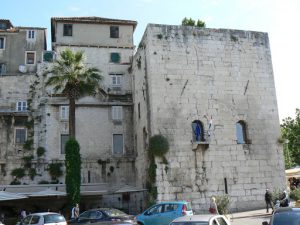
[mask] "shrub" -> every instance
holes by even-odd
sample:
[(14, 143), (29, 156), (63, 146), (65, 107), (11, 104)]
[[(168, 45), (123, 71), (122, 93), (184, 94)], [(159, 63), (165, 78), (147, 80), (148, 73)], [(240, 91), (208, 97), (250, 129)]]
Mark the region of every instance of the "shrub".
[(225, 195), (221, 196), (216, 196), (216, 202), (219, 214), (224, 215), (228, 214), (229, 212), (230, 201), (230, 197), (228, 195)]
[(290, 198), (296, 201), (299, 200), (300, 200), (300, 188), (299, 188), (292, 190), (290, 194)]
[(35, 168), (30, 168), (28, 172), (28, 174), (32, 181), (33, 179), (34, 181), (34, 177), (38, 174), (37, 173)]
[(38, 147), (37, 150), (37, 156), (40, 157), (44, 155), (46, 150), (45, 149), (44, 147)]
[(159, 156), (161, 157), (165, 155), (168, 151), (169, 149), (169, 145), (168, 141), (164, 136), (160, 135), (155, 135), (151, 137), (149, 141), (149, 150), (151, 154), (155, 156)]
[(65, 178), (66, 190), (68, 197), (68, 204), (71, 206), (75, 204), (76, 203), (80, 202), (80, 196), (81, 174), (81, 164), (80, 147), (78, 142), (74, 138), (70, 138), (67, 142), (65, 146), (65, 162), (66, 174)]
[(50, 163), (48, 170), (52, 180), (56, 180), (59, 177), (63, 175), (63, 172), (61, 168), (62, 167), (62, 163), (52, 163), (51, 165)]
[(21, 178), (25, 176), (25, 172), (24, 168), (18, 168), (14, 169), (11, 173), (11, 175), (16, 177), (17, 179)]

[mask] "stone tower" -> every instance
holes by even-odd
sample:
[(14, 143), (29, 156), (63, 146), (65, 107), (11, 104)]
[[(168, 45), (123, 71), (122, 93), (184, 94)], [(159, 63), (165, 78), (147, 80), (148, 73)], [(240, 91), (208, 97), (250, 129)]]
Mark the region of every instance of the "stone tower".
[(166, 156), (168, 164), (164, 164), (160, 158), (156, 158), (156, 177), (157, 201), (174, 200), (187, 200), (191, 202), (195, 211), (207, 211), (210, 197), (228, 194), (231, 201), (231, 210), (242, 210), (261, 207), (264, 201), (264, 193), (266, 188), (275, 189), (281, 189), (285, 187), (284, 163), (281, 143), (277, 143), (280, 136), (279, 120), (269, 42), (267, 33), (237, 30), (217, 29), (210, 29), (191, 27), (148, 24), (146, 30), (133, 60), (134, 88), (134, 114), (135, 142), (138, 156), (136, 161), (139, 183), (145, 187), (148, 167), (148, 141), (151, 136), (158, 134), (165, 136), (169, 140), (170, 148)]

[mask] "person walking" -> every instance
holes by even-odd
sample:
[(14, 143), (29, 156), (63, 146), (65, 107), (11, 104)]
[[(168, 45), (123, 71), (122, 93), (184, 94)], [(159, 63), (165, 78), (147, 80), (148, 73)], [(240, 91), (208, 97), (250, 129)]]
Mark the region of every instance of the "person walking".
[(217, 206), (215, 197), (211, 197), (209, 211), (211, 214), (219, 214)]
[(77, 202), (73, 208), (72, 207), (71, 216), (71, 220), (76, 220), (78, 218), (79, 214), (79, 205)]
[(272, 213), (274, 210), (274, 209), (272, 201), (272, 194), (269, 189), (266, 189), (265, 195), (266, 209), (266, 213), (269, 213), (269, 207), (272, 208)]

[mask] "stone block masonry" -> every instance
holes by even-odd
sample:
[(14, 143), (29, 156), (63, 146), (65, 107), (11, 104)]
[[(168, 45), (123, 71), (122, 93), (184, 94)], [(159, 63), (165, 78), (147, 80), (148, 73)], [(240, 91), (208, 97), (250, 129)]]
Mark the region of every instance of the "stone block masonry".
[[(149, 134), (154, 135), (159, 133), (167, 137), (170, 143), (170, 150), (167, 155), (168, 165), (163, 164), (157, 159), (157, 175), (156, 184), (158, 188), (158, 200), (162, 201), (183, 199), (192, 202), (193, 207), (196, 211), (207, 212), (210, 197), (228, 194), (231, 200), (231, 211), (244, 210), (260, 207), (264, 204), (264, 193), (266, 188), (275, 189), (283, 189), (285, 185), (285, 179), (282, 147), (277, 141), (280, 136), (280, 129), (269, 42), (267, 33), (247, 31), (219, 29), (204, 29), (193, 27), (173, 26), (150, 24), (147, 28), (135, 57), (140, 57), (142, 69), (135, 67), (133, 74), (138, 74), (145, 79), (147, 89), (148, 99), (143, 103), (142, 93), (136, 88), (134, 99), (141, 102), (144, 107), (140, 112), (148, 114), (147, 121)], [(204, 130), (210, 134), (208, 148), (204, 147), (203, 143), (194, 143), (192, 126), (193, 121), (201, 121)], [(245, 143), (238, 144), (236, 126), (239, 121), (243, 121), (245, 125)], [(138, 157), (136, 164), (138, 168), (142, 168), (148, 158)], [(147, 150), (142, 144), (137, 146), (138, 153)], [(146, 121), (135, 120), (138, 127)], [(141, 83), (141, 78), (135, 77), (136, 84)]]

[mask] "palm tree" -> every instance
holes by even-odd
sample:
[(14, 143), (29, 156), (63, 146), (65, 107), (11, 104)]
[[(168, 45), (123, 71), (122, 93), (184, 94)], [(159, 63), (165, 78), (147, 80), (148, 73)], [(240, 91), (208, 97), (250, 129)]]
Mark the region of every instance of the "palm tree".
[(60, 57), (55, 61), (51, 69), (47, 70), (44, 74), (52, 74), (48, 79), (45, 84), (47, 86), (53, 86), (55, 93), (61, 93), (69, 99), (69, 134), (70, 138), (75, 138), (75, 100), (85, 95), (94, 95), (99, 90), (102, 79), (100, 72), (97, 68), (88, 68), (84, 63), (84, 56), (82, 51), (74, 52), (70, 49), (66, 49), (60, 53)]

